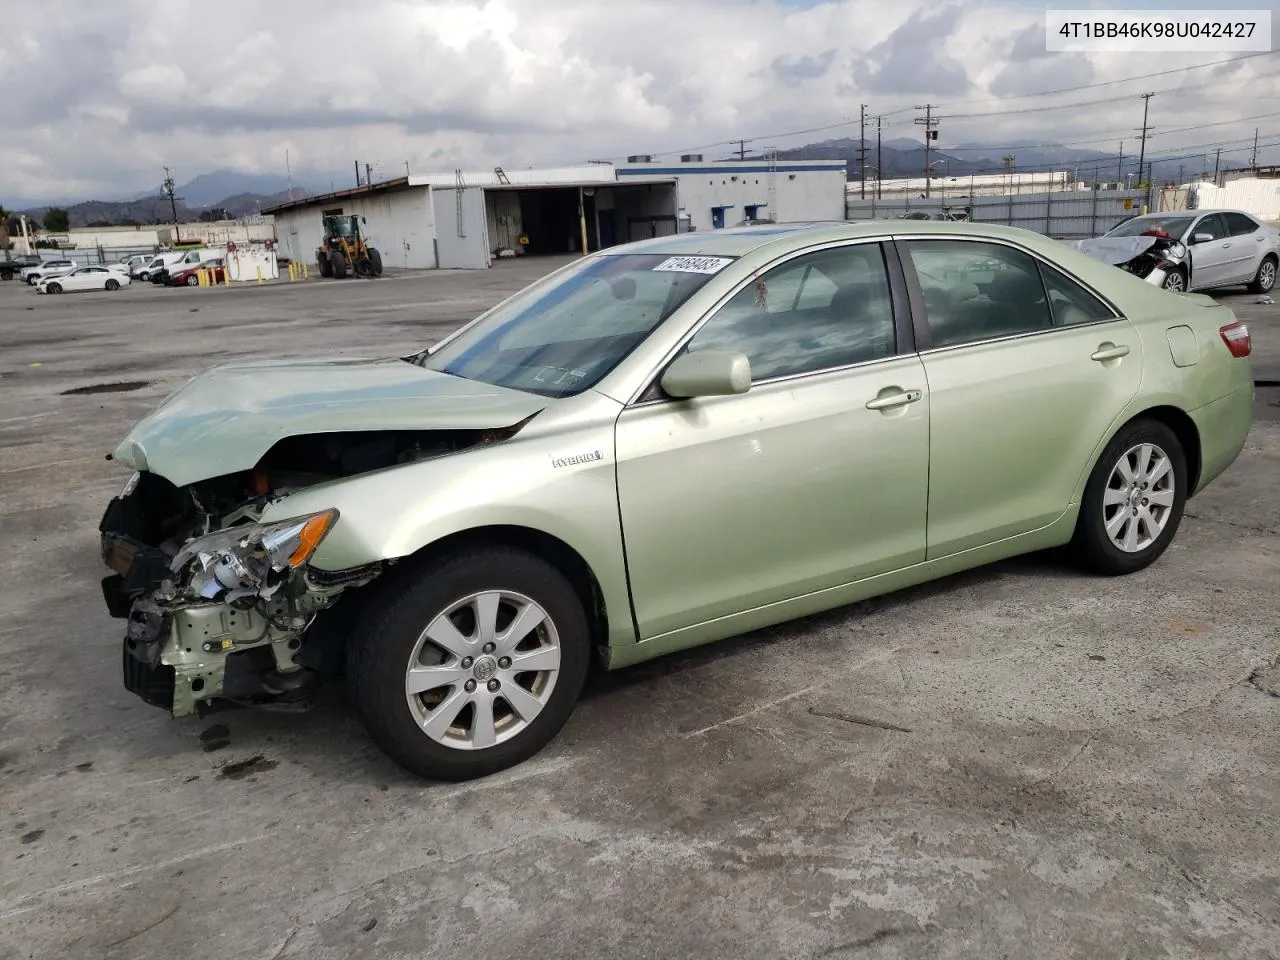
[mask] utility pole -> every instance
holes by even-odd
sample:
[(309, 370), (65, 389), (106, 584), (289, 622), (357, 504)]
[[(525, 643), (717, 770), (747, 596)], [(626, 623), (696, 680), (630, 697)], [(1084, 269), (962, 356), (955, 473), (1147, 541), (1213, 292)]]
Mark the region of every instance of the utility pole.
[(286, 167), (288, 187), (288, 196), (290, 201), (293, 199), (292, 192), (291, 168), (289, 154), (289, 150), (286, 148)]
[(178, 216), (176, 208), (176, 201), (182, 198), (175, 197), (175, 182), (168, 167), (164, 167), (166, 177), (163, 183), (163, 191), (170, 201), (172, 219), (171, 221), (174, 227), (174, 244), (179, 243), (179, 237)]
[(1218, 185), (1219, 173), (1220, 161), (1221, 147), (1218, 147), (1215, 153), (1214, 180), (1215, 185)]
[(360, 164), (358, 160), (354, 161), (356, 181), (356, 185), (358, 188), (361, 184), (360, 177)]
[(1251, 156), (1250, 163), (1250, 167), (1255, 170), (1256, 170), (1257, 163), (1258, 128), (1255, 128), (1255, 134)]
[(1179, 163), (1178, 169), (1177, 182), (1174, 187), (1182, 185), (1183, 177), (1184, 165)]
[(866, 104), (860, 104), (860, 146), (859, 150), (860, 172), (860, 197), (865, 200), (866, 194), (865, 186), (866, 170), (866, 133), (865, 129), (866, 119)]
[(1151, 129), (1148, 124), (1148, 118), (1149, 100), (1154, 94), (1151, 92), (1146, 92), (1140, 95), (1144, 101), (1143, 124), (1140, 133), (1140, 152), (1138, 164), (1138, 168), (1139, 178), (1142, 174), (1145, 155), (1145, 145)]
[(1123, 174), (1122, 170), (1123, 160), (1123, 140), (1120, 141), (1119, 152), (1117, 167), (1117, 182), (1123, 182)]
[(737, 151), (739, 160), (745, 160), (745, 145), (747, 141), (741, 139), (737, 141), (729, 141), (732, 143), (737, 143), (738, 147)]
[(371, 173), (371, 164), (367, 163), (365, 165), (366, 171), (366, 175), (365, 182), (366, 186), (371, 186), (372, 182)]
[(938, 121), (932, 117), (932, 103), (921, 106), (917, 105), (915, 109), (925, 111), (924, 117), (915, 117), (914, 123), (921, 125), (925, 128), (924, 167), (926, 183), (925, 192), (926, 199), (930, 196), (930, 184), (931, 170), (930, 157), (932, 141), (937, 139), (937, 131)]
[(877, 181), (875, 194), (877, 199), (881, 199), (881, 184), (884, 174), (882, 162), (882, 117), (877, 115), (877, 142), (876, 165)]

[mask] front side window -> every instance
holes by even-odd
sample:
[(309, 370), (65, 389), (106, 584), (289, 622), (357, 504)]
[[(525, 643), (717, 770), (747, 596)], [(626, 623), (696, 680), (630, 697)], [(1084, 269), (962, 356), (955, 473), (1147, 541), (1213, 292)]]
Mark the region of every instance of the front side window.
[(746, 353), (754, 382), (845, 366), (891, 356), (895, 353), (894, 320), (887, 272), (881, 245), (872, 243), (833, 248), (799, 256), (767, 271), (733, 297), (700, 328), (688, 345), (688, 350), (716, 349)]
[(679, 257), (666, 254), (619, 254), (586, 259), (544, 285), (538, 285), (497, 308), (481, 322), (419, 360), (424, 367), (471, 380), (553, 397), (577, 395), (597, 383), (732, 258), (718, 257)]
[(1198, 242), (1209, 242), (1224, 239), (1227, 235), (1226, 227), (1221, 216), (1217, 214), (1212, 214), (1204, 217), (1197, 222), (1194, 228), (1192, 240), (1201, 235), (1208, 235), (1209, 238)]
[(905, 244), (919, 280), (934, 347), (950, 346), (1017, 335), (1051, 328), (1054, 321), (1035, 260), (1025, 253), (1003, 245), (976, 241), (934, 240), (912, 240)]

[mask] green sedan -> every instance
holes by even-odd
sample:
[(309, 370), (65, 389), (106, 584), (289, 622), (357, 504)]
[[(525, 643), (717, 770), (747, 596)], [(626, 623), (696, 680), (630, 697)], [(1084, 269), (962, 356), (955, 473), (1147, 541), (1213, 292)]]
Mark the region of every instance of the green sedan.
[(370, 736), (398, 763), (427, 778), (465, 779), (494, 773), (535, 755), (567, 722), (592, 661), (610, 670), (1032, 551), (1065, 546), (1087, 571), (1127, 575), (1154, 563), (1175, 536), (1185, 504), (1237, 458), (1251, 424), (1250, 334), (1228, 309), (1201, 295), (1171, 294), (1033, 232), (967, 223), (900, 222), (827, 225), (769, 225), (646, 240), (585, 257), (545, 277), (423, 352), (408, 357), (252, 361), (221, 366), (189, 381), (131, 431), (111, 456), (133, 474), (100, 523), (107, 608), (126, 622), (122, 667), (127, 688), (177, 717), (242, 705), (303, 710), (324, 681), (343, 675)]

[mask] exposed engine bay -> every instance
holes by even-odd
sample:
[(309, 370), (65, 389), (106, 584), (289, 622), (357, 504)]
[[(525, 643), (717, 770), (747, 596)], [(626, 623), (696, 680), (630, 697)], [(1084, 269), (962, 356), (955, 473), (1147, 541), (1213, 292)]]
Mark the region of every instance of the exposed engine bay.
[(315, 484), (454, 453), (509, 437), (524, 424), (496, 430), (373, 431), (290, 436), (271, 447), (254, 468), (178, 487), (156, 473), (138, 471), (109, 505), (99, 526), (103, 561), (115, 572), (103, 580), (103, 594), (112, 617), (128, 620), (123, 655), (126, 688), (177, 717), (233, 705), (305, 709), (321, 680), (338, 671), (353, 603), (343, 597), (376, 579), (387, 564), (378, 562), (347, 570), (322, 571), (307, 563), (338, 518), (336, 509), (267, 524), (260, 521), (267, 505)]
[[(1186, 246), (1162, 230), (1154, 229), (1137, 236), (1127, 237), (1101, 237), (1077, 241), (1076, 249), (1094, 258), (1114, 265), (1157, 286), (1168, 286), (1178, 290), (1189, 290), (1190, 262)], [(1170, 276), (1179, 275), (1180, 282), (1170, 282)]]

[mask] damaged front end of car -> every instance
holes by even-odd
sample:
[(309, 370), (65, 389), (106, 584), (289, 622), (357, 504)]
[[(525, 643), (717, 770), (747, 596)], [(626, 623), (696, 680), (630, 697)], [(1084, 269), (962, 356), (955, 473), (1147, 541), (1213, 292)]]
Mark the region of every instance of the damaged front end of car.
[(340, 518), (336, 508), (269, 522), (261, 520), (265, 509), (304, 488), (506, 439), (523, 423), (504, 430), (392, 431), (290, 437), (276, 444), (254, 469), (177, 487), (159, 474), (138, 470), (109, 504), (99, 525), (102, 560), (113, 572), (101, 582), (110, 615), (127, 621), (123, 653), (124, 685), (143, 700), (181, 717), (236, 705), (288, 710), (306, 709), (322, 681), (339, 672), (353, 603), (345, 597), (376, 579), (391, 561), (379, 560), (348, 569), (315, 569), (309, 561)]
[(214, 493), (204, 484), (180, 490), (154, 474), (139, 472), (109, 505), (100, 525), (103, 562), (115, 572), (102, 581), (104, 598), (112, 616), (127, 620), (123, 654), (124, 685), (132, 692), (176, 717), (204, 712), (222, 703), (299, 709), (308, 705), (328, 662), (313, 656), (305, 663), (304, 642), (319, 616), (334, 606), (343, 592), (374, 580), (382, 564), (334, 573), (310, 569), (307, 562), (339, 517), (336, 509), (266, 525), (257, 521), (267, 496), (256, 497), (221, 515), (201, 501)]

